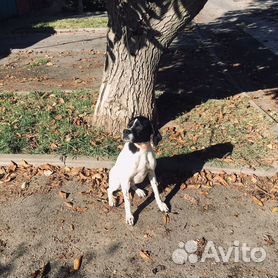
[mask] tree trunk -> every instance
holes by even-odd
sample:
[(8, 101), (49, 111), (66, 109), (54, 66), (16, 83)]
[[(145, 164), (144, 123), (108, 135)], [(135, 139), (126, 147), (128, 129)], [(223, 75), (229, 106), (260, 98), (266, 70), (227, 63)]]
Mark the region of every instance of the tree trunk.
[(124, 2), (119, 0), (108, 0), (107, 7), (109, 19), (109, 30), (107, 36), (107, 45), (106, 58), (102, 84), (95, 110), (94, 121), (95, 125), (102, 128), (115, 135), (121, 131), (132, 117), (142, 115), (147, 117), (154, 121), (156, 116), (154, 89), (156, 75), (162, 53), (167, 48), (178, 32), (187, 23), (199, 12), (207, 0), (195, 0), (181, 1), (175, 0), (167, 4), (162, 1), (151, 1), (137, 0)]

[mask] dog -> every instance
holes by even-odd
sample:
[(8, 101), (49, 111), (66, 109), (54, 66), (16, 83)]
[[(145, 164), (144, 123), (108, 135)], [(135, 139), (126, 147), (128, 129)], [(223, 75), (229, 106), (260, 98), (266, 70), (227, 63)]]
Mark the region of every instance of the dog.
[(139, 197), (144, 197), (146, 196), (144, 191), (136, 187), (135, 184), (141, 183), (148, 175), (157, 205), (162, 212), (168, 212), (169, 209), (165, 203), (161, 201), (158, 189), (158, 184), (155, 172), (156, 165), (156, 161), (151, 142), (156, 146), (162, 138), (158, 130), (154, 128), (152, 124), (148, 118), (142, 116), (138, 116), (129, 121), (127, 129), (123, 129), (123, 137), (125, 144), (117, 159), (115, 164), (109, 172), (109, 179), (108, 196), (109, 206), (116, 206), (115, 199), (113, 196), (113, 192), (121, 189), (123, 194), (124, 200), (126, 219), (126, 223), (130, 225), (134, 225), (134, 217), (131, 211), (131, 208), (129, 196), (129, 191), (131, 187)]

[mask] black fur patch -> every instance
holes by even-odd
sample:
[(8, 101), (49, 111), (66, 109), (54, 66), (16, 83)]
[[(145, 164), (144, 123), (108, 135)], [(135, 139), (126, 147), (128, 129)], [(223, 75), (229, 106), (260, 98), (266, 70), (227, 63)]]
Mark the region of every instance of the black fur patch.
[(133, 153), (133, 154), (137, 152), (138, 150), (139, 152), (139, 148), (138, 148), (134, 145), (136, 144), (130, 143), (128, 145), (129, 150)]

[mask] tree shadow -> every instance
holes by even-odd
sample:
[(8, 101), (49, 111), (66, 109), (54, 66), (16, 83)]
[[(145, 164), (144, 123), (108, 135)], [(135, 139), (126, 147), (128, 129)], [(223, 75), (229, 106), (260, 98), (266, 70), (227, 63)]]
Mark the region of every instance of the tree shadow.
[[(203, 150), (197, 151), (187, 154), (175, 155), (171, 157), (164, 157), (157, 159), (157, 166), (156, 170), (160, 187), (160, 191), (170, 184), (175, 184), (174, 187), (169, 194), (168, 193), (165, 199), (165, 202), (171, 210), (171, 203), (172, 198), (176, 195), (179, 190), (181, 184), (183, 183), (195, 173), (201, 170), (206, 162), (212, 159), (218, 158), (222, 158), (228, 154), (232, 153), (233, 149), (233, 145), (230, 143), (225, 143), (221, 144), (218, 144), (207, 148)], [(135, 222), (137, 222), (140, 214), (144, 208), (146, 208), (154, 199), (153, 192), (144, 202), (139, 205), (134, 213)]]
[(35, 22), (30, 17), (24, 16), (23, 17), (13, 18), (2, 21), (1, 20), (0, 41), (0, 60), (10, 55), (13, 49), (24, 49), (31, 46), (44, 39), (52, 35), (57, 32), (53, 28), (49, 27), (42, 32), (37, 31), (31, 28)]
[[(76, 19), (82, 17), (87, 17), (91, 15), (95, 15), (95, 13), (90, 13), (89, 15), (83, 14), (82, 15), (70, 12), (64, 12), (53, 14), (43, 11), (15, 18), (11, 18), (1, 21), (0, 40), (0, 60), (6, 57), (10, 54), (12, 49), (24, 49), (33, 45), (51, 36), (56, 33), (55, 29), (46, 25), (50, 22), (62, 19)], [(77, 42), (81, 42), (73, 40), (72, 42), (63, 43), (63, 45)], [(97, 16), (102, 17), (104, 13), (98, 13)], [(87, 42), (95, 39), (104, 38), (102, 37), (98, 37), (100, 38), (88, 39)], [(48, 47), (57, 46), (62, 44), (56, 44), (54, 45), (50, 45)], [(34, 27), (36, 24), (40, 24), (38, 26)], [(36, 50), (40, 50), (40, 48), (36, 48)]]
[(172, 17), (173, 19), (173, 15), (185, 22), (189, 22), (204, 5), (207, 0), (200, 0), (192, 4), (190, 1), (181, 1), (177, 0), (169, 1), (165, 1), (161, 0), (157, 1), (130, 1), (128, 2), (118, 0), (114, 1), (107, 1), (108, 23), (108, 27), (112, 30), (113, 36), (107, 36), (107, 52), (106, 69), (110, 63), (115, 63), (115, 56), (113, 52), (114, 47), (121, 39), (130, 56), (135, 56), (137, 52), (150, 44), (153, 45), (162, 52), (166, 49), (171, 41), (169, 41), (162, 36), (164, 35), (159, 28), (155, 30), (154, 26), (162, 24), (169, 15), (169, 11), (173, 11)]
[[(27, 243), (20, 243), (13, 252), (13, 256), (12, 259), (8, 260), (5, 265), (0, 263), (0, 277), (12, 277), (12, 275), (11, 275), (16, 266), (16, 261), (24, 256), (25, 256), (28, 251), (28, 247), (29, 247)], [(45, 268), (45, 273), (47, 274), (49, 273), (51, 269), (50, 264), (47, 264)], [(41, 243), (37, 243), (35, 246), (36, 248), (40, 248), (41, 247)], [(0, 251), (1, 253), (1, 249)]]
[[(185, 30), (181, 31), (168, 50), (164, 54), (162, 58), (156, 84), (156, 90), (162, 93), (157, 100), (158, 112), (161, 126), (174, 119), (182, 113), (188, 112), (197, 105), (211, 99), (220, 99), (240, 93), (273, 88), (278, 86), (278, 56), (268, 49), (272, 47), (266, 36), (264, 41), (259, 42), (252, 33), (255, 29), (259, 34), (268, 32), (268, 37), (273, 39), (276, 34), (275, 30), (277, 5), (276, 1), (270, 1), (269, 7), (259, 9), (252, 7), (245, 10), (228, 12), (216, 21), (208, 24), (194, 24), (187, 26)], [(278, 100), (277, 90), (272, 92), (272, 97)]]

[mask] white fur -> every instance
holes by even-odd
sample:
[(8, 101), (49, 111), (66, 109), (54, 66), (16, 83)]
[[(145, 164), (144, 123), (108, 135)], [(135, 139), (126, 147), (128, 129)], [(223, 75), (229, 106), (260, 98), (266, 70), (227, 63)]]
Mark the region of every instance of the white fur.
[(129, 196), (129, 192), (130, 188), (134, 189), (136, 194), (140, 197), (145, 197), (145, 192), (142, 190), (137, 188), (134, 184), (142, 183), (145, 178), (148, 175), (154, 194), (156, 202), (160, 210), (164, 212), (168, 211), (167, 205), (161, 201), (158, 190), (158, 184), (155, 173), (156, 162), (155, 155), (150, 144), (144, 144), (146, 148), (141, 148), (139, 143), (137, 146), (140, 150), (134, 153), (130, 152), (128, 145), (129, 143), (127, 142), (118, 157), (116, 162), (114, 166), (110, 171), (109, 175), (109, 179), (108, 198), (110, 206), (115, 206), (115, 200), (113, 197), (113, 192), (117, 190), (121, 189), (123, 194), (125, 204), (126, 222), (131, 225), (135, 224), (134, 223), (134, 218), (131, 211)]

